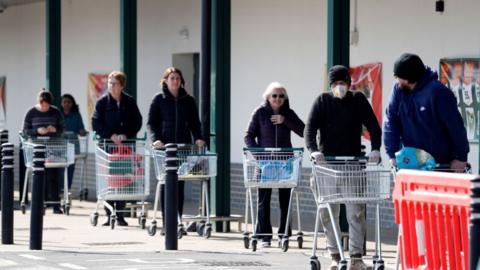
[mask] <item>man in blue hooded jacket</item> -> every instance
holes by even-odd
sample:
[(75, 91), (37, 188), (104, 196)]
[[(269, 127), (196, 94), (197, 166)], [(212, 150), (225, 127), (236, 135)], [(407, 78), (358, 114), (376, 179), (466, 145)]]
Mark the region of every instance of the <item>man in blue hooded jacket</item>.
[(384, 144), (392, 165), (396, 166), (395, 153), (403, 146), (413, 147), (422, 149), (431, 154), (438, 164), (449, 164), (452, 170), (461, 172), (466, 168), (469, 148), (464, 122), (457, 108), (457, 103), (454, 94), (438, 80), (438, 74), (429, 67), (424, 65), (420, 57), (414, 54), (404, 53), (394, 63), (394, 76), (396, 80), (386, 112), (386, 118), (384, 128)]

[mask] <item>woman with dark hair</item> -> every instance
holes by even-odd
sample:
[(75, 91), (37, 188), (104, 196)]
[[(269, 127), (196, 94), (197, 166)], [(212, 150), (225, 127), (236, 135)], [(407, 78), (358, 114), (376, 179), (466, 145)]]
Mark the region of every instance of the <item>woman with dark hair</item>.
[[(206, 142), (202, 139), (201, 132), (201, 126), (197, 106), (194, 98), (184, 90), (185, 82), (181, 71), (174, 67), (168, 67), (165, 71), (160, 82), (162, 89), (153, 99), (150, 108), (147, 125), (151, 135), (151, 139), (155, 148), (159, 148), (168, 143), (190, 144), (194, 143), (199, 146), (204, 146)], [(181, 216), (183, 211), (184, 191), (184, 181), (178, 181), (178, 208), (179, 216)], [(162, 217), (164, 212), (164, 201), (165, 185), (161, 185), (161, 201)]]
[[(284, 86), (277, 82), (272, 82), (267, 87), (263, 95), (264, 102), (255, 109), (248, 124), (247, 130), (244, 139), (246, 146), (250, 148), (255, 147), (271, 147), (292, 148), (291, 137), (292, 131), (302, 138), (305, 124), (290, 107), (287, 92)], [(256, 231), (262, 237), (262, 247), (269, 247), (271, 244), (272, 227), (270, 219), (270, 204), (272, 189), (266, 189), (260, 188), (258, 192), (258, 219)], [(279, 241), (285, 232), (291, 190), (288, 188), (280, 188), (278, 198), (281, 212), (278, 233)], [(287, 234), (291, 236), (291, 225)]]
[[(83, 120), (81, 115), (79, 111), (79, 107), (74, 98), (71, 94), (64, 94), (61, 98), (61, 112), (64, 118), (65, 134), (73, 139), (76, 144), (76, 153), (78, 149), (78, 135), (85, 136), (87, 133), (84, 127)], [(68, 189), (70, 190), (72, 184), (75, 166), (75, 164), (73, 164), (68, 167)], [(63, 181), (60, 181), (61, 188), (63, 188)]]
[[(38, 95), (37, 100), (37, 104), (28, 110), (25, 116), (23, 124), (23, 134), (30, 137), (45, 136), (58, 136), (62, 134), (64, 126), (63, 117), (57, 107), (52, 105), (53, 97), (49, 91), (42, 90)], [(61, 214), (63, 213), (60, 207), (60, 203), (58, 185), (58, 178), (59, 170), (55, 168), (45, 169), (46, 187), (45, 201), (53, 201), (58, 203), (53, 204), (53, 212), (56, 214)]]

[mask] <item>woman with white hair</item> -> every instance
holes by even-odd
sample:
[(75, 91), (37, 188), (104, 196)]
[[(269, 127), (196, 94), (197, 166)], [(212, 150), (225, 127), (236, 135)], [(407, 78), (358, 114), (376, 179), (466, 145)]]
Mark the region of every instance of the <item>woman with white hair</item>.
[[(268, 85), (263, 95), (264, 101), (259, 107), (255, 109), (250, 119), (244, 140), (247, 147), (267, 147), (292, 148), (291, 131), (295, 132), (298, 136), (303, 137), (303, 133), (305, 125), (303, 122), (292, 109), (290, 109), (288, 97), (285, 87), (277, 82), (273, 82)], [(258, 220), (256, 232), (262, 237), (262, 246), (267, 247), (271, 245), (271, 240), (272, 228), (270, 220), (270, 211), (271, 189), (259, 189), (258, 210)], [(279, 240), (284, 235), (288, 211), (290, 196), (290, 189), (279, 189), (279, 201), (281, 213), (280, 224), (278, 232)], [(291, 235), (290, 225), (288, 235)]]

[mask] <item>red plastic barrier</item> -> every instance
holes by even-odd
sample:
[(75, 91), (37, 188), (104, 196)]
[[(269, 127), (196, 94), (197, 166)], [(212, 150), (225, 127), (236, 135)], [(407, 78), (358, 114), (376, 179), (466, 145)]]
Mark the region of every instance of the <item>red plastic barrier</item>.
[(471, 181), (477, 177), (473, 175), (438, 172), (430, 172), (410, 170), (400, 170), (396, 176), (393, 198), (395, 210), (395, 220), (402, 230), (399, 243), (400, 249), (402, 269), (468, 269), (469, 247), (468, 229), (471, 199), (470, 194)]

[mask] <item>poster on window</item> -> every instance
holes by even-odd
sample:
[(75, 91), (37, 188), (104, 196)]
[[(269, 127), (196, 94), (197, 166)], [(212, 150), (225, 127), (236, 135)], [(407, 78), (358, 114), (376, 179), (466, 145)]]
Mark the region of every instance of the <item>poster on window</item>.
[(450, 89), (452, 90), (457, 100), (457, 106), (459, 111), (463, 118), (467, 133), (468, 140), (471, 142), (479, 142), (480, 137), (479, 133), (480, 117), (480, 59), (476, 58), (458, 58), (454, 59), (440, 59), (440, 81)]
[(91, 119), (93, 113), (94, 107), (98, 99), (107, 92), (107, 84), (108, 74), (97, 74), (91, 73), (88, 75), (87, 96), (87, 109), (88, 121), (89, 129), (92, 130)]
[(5, 100), (6, 94), (6, 77), (4, 76), (0, 76), (0, 126), (3, 127), (5, 126), (6, 122), (6, 98)]
[[(373, 110), (378, 121), (381, 126), (382, 120), (382, 84), (381, 77), (382, 63), (369, 63), (371, 64), (366, 64), (355, 67), (350, 68), (351, 81), (352, 79), (350, 90), (355, 91), (359, 91), (363, 93), (367, 98), (372, 106)], [(364, 131), (364, 138), (369, 139), (370, 137), (367, 131)]]

